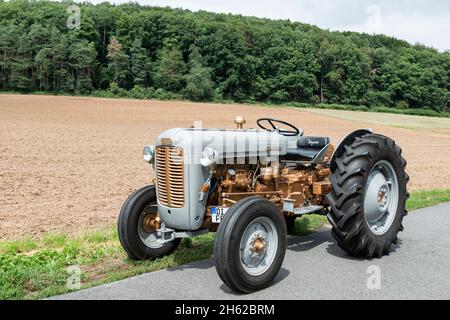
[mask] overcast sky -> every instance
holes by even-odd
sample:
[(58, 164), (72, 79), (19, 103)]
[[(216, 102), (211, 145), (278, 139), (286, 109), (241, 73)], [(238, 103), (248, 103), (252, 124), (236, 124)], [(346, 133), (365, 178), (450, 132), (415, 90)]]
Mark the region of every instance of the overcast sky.
[[(134, 0), (140, 4), (175, 7), (179, 7), (196, 11), (203, 10), (225, 13), (232, 13), (277, 19), (286, 19), (313, 24), (325, 29), (344, 31), (348, 30), (371, 33), (381, 33), (405, 40), (411, 43), (421, 43), (438, 49), (442, 51), (450, 50), (450, 0), (315, 0), (225, 0), (221, 1), (215, 0)], [(119, 3), (128, 2), (128, 0), (111, 0), (110, 2)], [(102, 0), (90, 0), (94, 3), (102, 2)]]

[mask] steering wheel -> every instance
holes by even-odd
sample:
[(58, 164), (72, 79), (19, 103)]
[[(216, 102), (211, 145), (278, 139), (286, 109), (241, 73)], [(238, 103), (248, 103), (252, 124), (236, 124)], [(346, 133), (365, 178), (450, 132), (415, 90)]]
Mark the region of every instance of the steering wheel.
[[(284, 136), (294, 136), (303, 135), (303, 130), (302, 130), (287, 122), (271, 118), (262, 118), (257, 120), (257, 124), (261, 129), (272, 132), (272, 131), (276, 131), (280, 134)], [(280, 130), (280, 124), (283, 126), (288, 127), (283, 129), (283, 127), (282, 126)], [(266, 121), (270, 126), (271, 127), (266, 126), (265, 123)]]

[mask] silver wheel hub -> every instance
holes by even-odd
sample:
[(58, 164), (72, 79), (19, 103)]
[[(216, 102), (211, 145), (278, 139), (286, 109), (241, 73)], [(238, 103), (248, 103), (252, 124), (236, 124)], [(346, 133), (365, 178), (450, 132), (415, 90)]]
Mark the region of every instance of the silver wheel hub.
[(154, 249), (160, 248), (165, 244), (161, 242), (156, 230), (152, 230), (148, 228), (145, 228), (145, 216), (152, 215), (156, 214), (158, 209), (156, 205), (149, 205), (144, 209), (139, 218), (138, 225), (138, 230), (139, 236), (142, 242), (148, 247)]
[(256, 276), (263, 274), (273, 263), (278, 245), (278, 236), (276, 228), (272, 220), (265, 217), (258, 217), (249, 224), (243, 233), (240, 244), (240, 256), (241, 264), (244, 269), (249, 275)]
[(380, 208), (384, 209), (386, 206), (388, 199), (388, 189), (384, 185), (380, 190), (378, 194), (378, 200), (380, 207)]
[(364, 211), (366, 221), (372, 232), (377, 235), (383, 235), (388, 231), (392, 224), (396, 214), (398, 205), (399, 195), (398, 180), (393, 166), (387, 161), (384, 160), (379, 162), (374, 166), (369, 175), (367, 181), (364, 198)]

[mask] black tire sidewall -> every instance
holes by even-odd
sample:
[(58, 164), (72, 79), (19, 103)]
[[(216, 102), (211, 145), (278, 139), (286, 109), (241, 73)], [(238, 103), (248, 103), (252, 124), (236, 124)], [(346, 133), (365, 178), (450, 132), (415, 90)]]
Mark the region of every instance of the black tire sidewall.
[(285, 217), (285, 221), (287, 230), (287, 233), (290, 234), (294, 232), (295, 232), (296, 226), (296, 216), (291, 216), (293, 217)]
[[(283, 262), (287, 245), (286, 228), (286, 224), (283, 217), (277, 208), (271, 203), (262, 198), (255, 197), (246, 199), (235, 204), (222, 222), (219, 227), (215, 249), (215, 254), (221, 255), (215, 259), (219, 274), (224, 282), (235, 290), (246, 293), (257, 291), (267, 287), (273, 280), (278, 273)], [(244, 232), (249, 224), (258, 217), (267, 217), (273, 222), (277, 231), (278, 243), (274, 259), (272, 265), (262, 274), (258, 276), (249, 275), (244, 269), (240, 260), (240, 243)], [(218, 263), (225, 265), (217, 266)]]
[(119, 218), (118, 228), (119, 232), (119, 237), (122, 245), (129, 255), (130, 258), (144, 260), (160, 257), (173, 251), (178, 246), (180, 239), (169, 242), (158, 248), (150, 248), (142, 241), (139, 235), (138, 225), (140, 217), (146, 207), (152, 204), (156, 204), (156, 194), (154, 186), (147, 186), (132, 194), (123, 205)]
[[(377, 134), (366, 134), (360, 137), (356, 137), (353, 141), (348, 141), (342, 148), (346, 150), (340, 154), (331, 165), (332, 171), (330, 178), (333, 190), (326, 196), (331, 208), (328, 219), (333, 228), (331, 233), (341, 248), (356, 257), (371, 258), (376, 257), (381, 258), (383, 254), (388, 254), (392, 249), (392, 244), (396, 244), (398, 232), (403, 231), (402, 222), (407, 213), (405, 206), (408, 198), (407, 185), (409, 178), (405, 170), (407, 163), (403, 157), (401, 148), (390, 138)], [(392, 165), (396, 175), (398, 184), (398, 205), (391, 226), (382, 234), (375, 234), (371, 229), (366, 219), (364, 204), (365, 200), (365, 193), (369, 177), (374, 167), (381, 161), (385, 161)]]
[[(380, 235), (373, 233), (369, 226), (365, 217), (364, 208), (362, 208), (362, 212), (364, 223), (364, 227), (366, 230), (366, 234), (378, 245), (382, 245), (388, 242), (392, 242), (396, 237), (399, 229), (402, 222), (404, 211), (406, 195), (406, 178), (401, 159), (397, 157), (395, 152), (388, 147), (387, 143), (384, 148), (377, 152), (375, 156), (370, 159), (368, 168), (367, 168), (367, 173), (364, 180), (364, 188), (366, 187), (370, 173), (376, 164), (383, 160), (388, 162), (393, 166), (397, 179), (399, 191), (397, 208), (394, 219), (389, 229), (384, 234)], [(365, 197), (365, 191), (363, 195), (362, 203), (364, 203)]]

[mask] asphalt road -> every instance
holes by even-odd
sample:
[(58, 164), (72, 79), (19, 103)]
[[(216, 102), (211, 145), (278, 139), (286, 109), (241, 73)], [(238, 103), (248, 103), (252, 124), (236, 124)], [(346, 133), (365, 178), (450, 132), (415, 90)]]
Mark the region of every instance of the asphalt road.
[[(450, 299), (450, 202), (433, 207), (412, 212), (404, 221), (405, 231), (400, 234), (399, 244), (391, 254), (382, 258), (369, 261), (351, 258), (336, 245), (327, 229), (305, 237), (293, 237), (288, 239), (288, 248), (283, 266), (273, 285), (268, 289), (248, 295), (235, 294), (222, 283), (216, 272), (211, 260), (201, 261), (170, 269), (149, 273), (113, 283), (75, 292), (53, 298), (58, 299), (234, 299)], [(380, 281), (374, 280), (379, 271)]]

